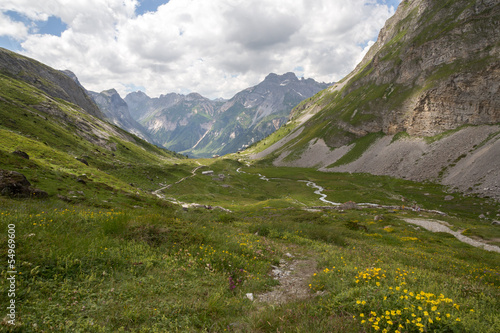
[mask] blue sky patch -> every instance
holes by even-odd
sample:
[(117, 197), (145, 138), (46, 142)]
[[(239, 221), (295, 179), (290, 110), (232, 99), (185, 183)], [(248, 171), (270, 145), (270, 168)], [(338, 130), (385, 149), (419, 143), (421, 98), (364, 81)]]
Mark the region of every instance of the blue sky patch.
[(69, 27), (59, 18), (54, 16), (50, 16), (47, 21), (36, 21), (32, 20), (25, 16), (14, 11), (7, 11), (3, 13), (9, 17), (10, 17), (12, 21), (18, 22), (22, 22), (29, 30), (29, 34), (48, 34), (56, 36), (61, 36), (62, 32), (66, 30)]
[(22, 49), (20, 42), (16, 40), (13, 38), (5, 36), (0, 36), (0, 47), (16, 52), (20, 52)]
[(136, 9), (136, 14), (138, 15), (142, 15), (146, 13), (147, 12), (156, 12), (159, 6), (160, 6), (169, 2), (169, 0), (139, 0), (139, 5)]
[(62, 22), (60, 18), (53, 16), (52, 16), (46, 21), (36, 21), (35, 24), (39, 34), (48, 34), (57, 36), (61, 36), (62, 32), (63, 32), (68, 28), (66, 24)]

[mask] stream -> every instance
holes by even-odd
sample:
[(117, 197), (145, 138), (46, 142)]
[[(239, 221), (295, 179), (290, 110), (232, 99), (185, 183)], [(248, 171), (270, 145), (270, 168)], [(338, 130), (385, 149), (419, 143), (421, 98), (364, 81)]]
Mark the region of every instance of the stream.
[(336, 206), (340, 206), (342, 204), (326, 200), (327, 195), (323, 193), (322, 193), (325, 189), (321, 186), (320, 186), (315, 183), (311, 181), (305, 180), (299, 180), (299, 182), (306, 182), (306, 184), (308, 187), (312, 187), (316, 189), (317, 190), (313, 192), (321, 197), (319, 199), (319, 200), (326, 203)]
[[(334, 202), (333, 202), (326, 199), (327, 195), (323, 193), (322, 193), (325, 189), (321, 186), (317, 185), (315, 182), (307, 180), (298, 180), (298, 182), (305, 182), (308, 187), (311, 187), (315, 189), (314, 193), (320, 196), (319, 200), (325, 203), (331, 204), (331, 205), (335, 206), (339, 206), (342, 204)], [(258, 175), (260, 180), (269, 181), (270, 179), (263, 175), (259, 173)], [(244, 173), (249, 174), (244, 171), (243, 170), (242, 172), (241, 167), (236, 170), (239, 173)], [(271, 178), (274, 180), (280, 180), (280, 178)]]
[[(332, 206), (340, 206), (342, 203), (333, 202), (326, 199), (327, 195), (322, 192), (326, 189), (312, 181), (306, 180), (298, 180), (298, 182), (304, 182), (309, 187), (316, 189), (313, 193), (320, 196), (319, 200)], [(401, 209), (399, 205), (384, 205), (372, 203), (357, 203), (357, 206), (362, 207), (368, 207), (388, 209)], [(429, 210), (418, 208), (418, 211), (423, 211), (437, 214), (443, 216), (447, 214), (437, 210)], [(279, 178), (268, 178), (259, 173), (258, 175), (260, 180), (269, 181), (270, 179), (275, 180), (282, 180)], [(236, 171), (239, 173), (244, 173), (248, 174), (247, 172), (243, 171), (240, 166)], [(408, 207), (403, 208), (406, 209), (413, 209)]]

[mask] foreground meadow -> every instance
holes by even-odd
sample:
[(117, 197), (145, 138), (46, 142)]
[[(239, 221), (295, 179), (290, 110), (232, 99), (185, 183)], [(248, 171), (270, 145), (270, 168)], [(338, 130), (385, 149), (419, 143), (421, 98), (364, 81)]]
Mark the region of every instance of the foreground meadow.
[[(186, 209), (153, 197), (135, 198), (134, 205), (111, 205), (104, 208), (84, 203), (73, 204), (54, 199), (28, 200), (0, 198), (1, 251), (3, 263), (8, 261), (8, 226), (14, 224), (16, 247), (16, 326), (9, 325), (5, 312), (0, 330), (16, 332), (291, 332), (500, 332), (500, 254), (470, 246), (445, 233), (433, 233), (405, 222), (403, 218), (440, 219), (465, 234), (498, 245), (499, 227), (476, 218), (480, 214), (498, 215), (498, 204), (478, 198), (456, 196), (454, 201), (445, 201), (443, 189), (431, 184), (417, 184), (383, 177), (323, 174), (305, 170), (244, 167), (233, 160), (206, 166), (216, 172), (211, 176), (197, 174), (162, 192), (166, 199), (224, 207), (232, 211), (191, 207)], [(322, 205), (313, 189), (298, 180), (313, 180), (324, 187), (329, 199), (340, 202), (352, 201), (383, 203), (397, 208), (385, 208), (346, 206), (335, 209), (310, 209)], [(286, 280), (276, 280), (273, 271), (307, 264), (307, 269), (288, 270), (285, 275), (301, 275), (296, 297), (268, 299), (264, 296), (276, 289)], [(8, 268), (4, 263), (0, 283), (3, 291), (9, 289)], [(407, 202), (422, 206), (422, 211), (403, 209)], [(0, 297), (1, 304), (8, 304), (10, 299), (5, 291)], [(448, 214), (443, 216), (429, 211), (438, 209)]]

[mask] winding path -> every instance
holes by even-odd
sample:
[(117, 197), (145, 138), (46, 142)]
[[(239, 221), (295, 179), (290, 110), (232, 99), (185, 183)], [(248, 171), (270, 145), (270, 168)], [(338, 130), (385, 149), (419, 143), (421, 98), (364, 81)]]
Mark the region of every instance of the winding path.
[(219, 209), (228, 212), (232, 212), (232, 211), (223, 207), (219, 206), (214, 206), (204, 205), (196, 203), (189, 203), (181, 202), (177, 200), (173, 199), (173, 200), (166, 199), (164, 195), (159, 193), (162, 191), (169, 188), (174, 185), (183, 182), (183, 181), (196, 175), (196, 171), (201, 168), (206, 166), (205, 165), (201, 165), (198, 161), (199, 166), (195, 168), (191, 171), (191, 175), (183, 178), (172, 184), (167, 185), (159, 189), (152, 192), (152, 194), (156, 195), (158, 198), (177, 204), (181, 205), (184, 208), (198, 208), (215, 209)]
[(187, 179), (196, 175), (196, 171), (201, 168), (205, 166), (203, 165), (199, 165), (199, 166), (195, 168), (191, 171), (191, 175), (183, 178), (172, 184), (167, 185), (163, 187), (152, 192), (152, 194), (156, 195), (157, 197), (161, 199), (165, 199), (165, 196), (159, 193), (162, 191), (169, 188), (174, 185), (177, 184), (178, 184)]

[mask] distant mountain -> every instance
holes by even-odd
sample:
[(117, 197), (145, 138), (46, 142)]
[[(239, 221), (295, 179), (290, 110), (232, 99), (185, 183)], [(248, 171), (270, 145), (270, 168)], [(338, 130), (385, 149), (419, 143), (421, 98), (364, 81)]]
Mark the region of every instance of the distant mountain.
[(195, 93), (187, 95), (172, 94), (162, 95), (158, 98), (150, 98), (142, 92), (129, 93), (125, 98), (132, 117), (145, 127), (152, 137), (169, 149), (197, 157), (209, 157), (216, 154), (221, 155), (235, 152), (265, 137), (278, 129), (288, 118), (290, 112), (297, 104), (329, 86), (329, 84), (319, 83), (311, 79), (298, 79), (294, 73), (287, 73), (283, 75), (270, 74), (260, 84), (242, 91), (229, 100), (211, 100)]
[(157, 144), (156, 142), (143, 127), (131, 117), (127, 103), (123, 100), (115, 89), (110, 89), (99, 93), (88, 91), (89, 94), (109, 121), (123, 129), (151, 143)]
[(131, 115), (141, 124), (142, 124), (153, 138), (165, 147), (169, 147), (168, 149), (179, 152), (186, 153), (191, 147), (195, 146), (197, 142), (212, 125), (215, 117), (220, 107), (224, 103), (213, 101), (195, 93), (184, 95), (172, 93), (155, 98), (151, 98), (141, 92), (137, 92), (126, 95), (125, 100), (129, 106)]

